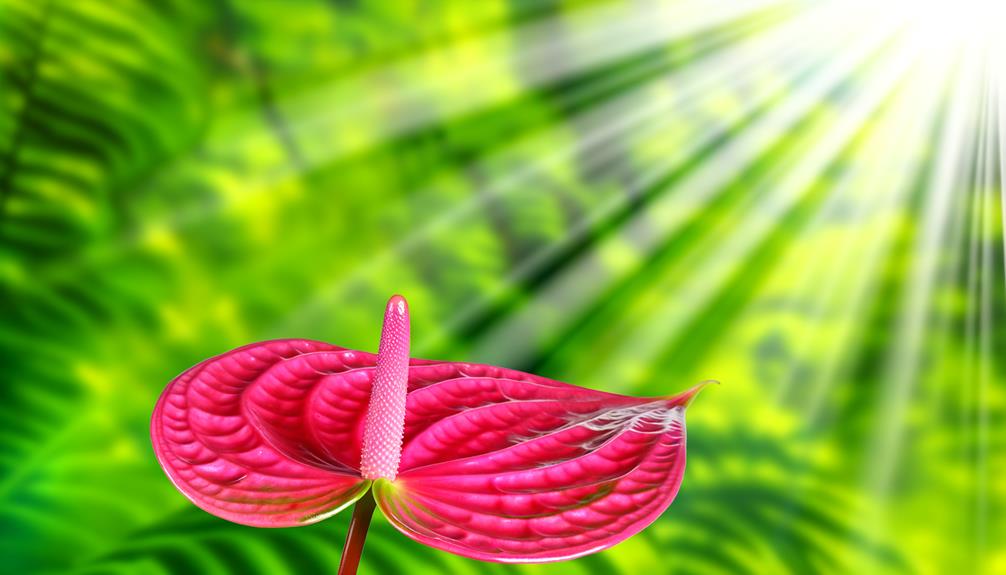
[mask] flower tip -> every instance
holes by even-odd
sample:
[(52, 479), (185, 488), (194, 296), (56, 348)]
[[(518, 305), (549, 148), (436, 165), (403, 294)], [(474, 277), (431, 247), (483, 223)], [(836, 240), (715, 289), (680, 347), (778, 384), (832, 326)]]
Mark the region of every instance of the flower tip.
[(387, 310), (396, 312), (400, 315), (405, 315), (408, 310), (408, 303), (404, 296), (395, 293), (389, 300), (387, 306)]
[(713, 384), (720, 385), (720, 381), (711, 379), (707, 379), (697, 384), (684, 392), (673, 397), (671, 399), (674, 405), (678, 405), (688, 407), (694, 399), (697, 394), (709, 384)]

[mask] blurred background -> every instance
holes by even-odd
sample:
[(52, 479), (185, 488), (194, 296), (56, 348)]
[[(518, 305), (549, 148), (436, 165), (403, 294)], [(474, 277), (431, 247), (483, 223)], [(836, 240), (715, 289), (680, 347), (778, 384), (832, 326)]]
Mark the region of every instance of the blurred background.
[(1001, 10), (994, 1), (899, 2), (534, 0), (194, 2), (1, 0), (0, 25), (0, 570), (16, 573), (333, 573), (340, 554), (349, 514), (299, 529), (262, 530), (226, 523), (195, 508), (171, 486), (152, 456), (147, 425), (156, 397), (171, 378), (199, 360), (249, 342), (276, 337), (310, 338), (375, 351), (384, 301), (396, 291), (411, 299), (415, 356), (506, 365), (588, 387), (632, 394), (670, 394), (710, 377), (721, 380), (689, 409), (689, 462), (679, 499), (651, 528), (609, 551), (560, 565), (506, 566), (471, 561), (419, 546), (375, 519), (361, 573), (919, 573), (1006, 574), (1006, 327), (1002, 183), (1006, 103)]

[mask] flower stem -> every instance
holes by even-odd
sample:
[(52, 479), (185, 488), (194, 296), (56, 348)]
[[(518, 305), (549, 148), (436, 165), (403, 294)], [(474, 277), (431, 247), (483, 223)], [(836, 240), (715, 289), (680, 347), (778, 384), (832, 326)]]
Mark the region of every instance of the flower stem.
[(367, 533), (376, 504), (371, 490), (368, 490), (355, 504), (344, 547), (337, 575), (356, 575)]

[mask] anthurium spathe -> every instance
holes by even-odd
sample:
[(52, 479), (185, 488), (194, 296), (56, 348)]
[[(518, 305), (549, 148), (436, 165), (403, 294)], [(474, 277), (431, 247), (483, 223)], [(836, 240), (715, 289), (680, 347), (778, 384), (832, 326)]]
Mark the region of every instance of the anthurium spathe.
[(409, 311), (405, 299), (396, 295), (387, 304), (378, 355), (313, 341), (289, 339), (250, 344), (197, 364), (170, 382), (154, 409), (151, 431), (156, 456), (176, 487), (199, 507), (226, 520), (258, 527), (289, 527), (318, 522), (357, 502), (340, 572), (354, 572), (374, 504), (405, 535), (426, 545), (475, 559), (504, 562), (548, 562), (574, 558), (610, 547), (645, 528), (669, 506), (679, 489), (685, 465), (685, 408), (701, 385), (676, 396), (637, 398), (591, 390), (504, 368), (477, 364), (410, 359)]

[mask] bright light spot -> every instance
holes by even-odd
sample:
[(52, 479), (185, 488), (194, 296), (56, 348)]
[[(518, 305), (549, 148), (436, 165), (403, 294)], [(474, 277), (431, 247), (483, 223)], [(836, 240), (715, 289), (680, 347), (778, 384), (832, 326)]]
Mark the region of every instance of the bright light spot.
[(885, 19), (897, 24), (907, 24), (911, 31), (922, 31), (926, 35), (920, 39), (931, 48), (961, 47), (970, 44), (983, 48), (1002, 42), (998, 29), (1006, 19), (1006, 3), (1001, 0), (895, 0), (875, 1), (856, 2), (864, 13), (873, 13), (879, 18)]

